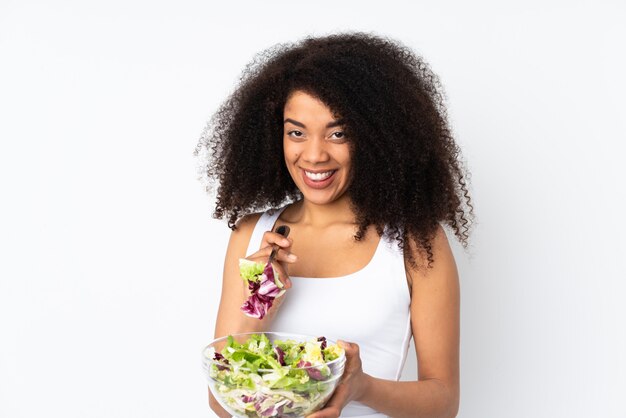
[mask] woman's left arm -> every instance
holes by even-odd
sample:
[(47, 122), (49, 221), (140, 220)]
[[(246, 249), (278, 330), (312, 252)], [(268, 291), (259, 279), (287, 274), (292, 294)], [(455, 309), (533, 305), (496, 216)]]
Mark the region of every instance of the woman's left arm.
[[(427, 418), (452, 418), (457, 415), (459, 406), (459, 374), (460, 294), (458, 274), (455, 261), (443, 228), (439, 227), (432, 244), (434, 260), (431, 268), (414, 269), (407, 265), (407, 271), (411, 287), (411, 323), (418, 363), (418, 381), (406, 381), (400, 382), (376, 378), (363, 373), (359, 353), (359, 347), (352, 342), (345, 345), (347, 360), (344, 375), (333, 396), (325, 408), (309, 416), (309, 418), (338, 417), (346, 404), (354, 399), (386, 415), (394, 417)], [(426, 261), (414, 252), (416, 258), (423, 266)]]

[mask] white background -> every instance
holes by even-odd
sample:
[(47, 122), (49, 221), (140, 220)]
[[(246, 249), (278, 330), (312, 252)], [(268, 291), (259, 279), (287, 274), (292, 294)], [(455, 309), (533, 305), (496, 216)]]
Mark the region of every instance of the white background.
[[(234, 87), (245, 64), (259, 51), (274, 44), (341, 30), (365, 30), (399, 39), (425, 57), (446, 87), (452, 125), (471, 171), (473, 194), (478, 220), (469, 254), (454, 246), (462, 280), (461, 417), (622, 417), (626, 373), (625, 276), (618, 266), (626, 255), (623, 207), (626, 202), (623, 171), (625, 96), (625, 6), (619, 2), (523, 2), (506, 6), (501, 2), (397, 2), (315, 1), (220, 2), (180, 1), (34, 2), (0, 0), (0, 417), (207, 417), (206, 388), (200, 369), (200, 349), (211, 340), (220, 289), (222, 262), (229, 231), (225, 224), (211, 219), (211, 203), (197, 180), (192, 152), (206, 121)], [(408, 362), (404, 379), (416, 377), (415, 359)]]

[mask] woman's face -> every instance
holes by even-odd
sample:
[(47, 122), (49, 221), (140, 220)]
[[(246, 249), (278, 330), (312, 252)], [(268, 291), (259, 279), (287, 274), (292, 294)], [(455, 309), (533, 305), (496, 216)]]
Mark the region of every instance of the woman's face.
[(325, 204), (336, 200), (344, 194), (348, 187), (351, 162), (349, 146), (342, 127), (342, 121), (334, 118), (330, 109), (323, 103), (316, 98), (301, 91), (296, 91), (289, 96), (284, 109), (284, 125), (283, 144), (285, 163), (296, 185), (302, 193), (305, 199), (316, 204)]

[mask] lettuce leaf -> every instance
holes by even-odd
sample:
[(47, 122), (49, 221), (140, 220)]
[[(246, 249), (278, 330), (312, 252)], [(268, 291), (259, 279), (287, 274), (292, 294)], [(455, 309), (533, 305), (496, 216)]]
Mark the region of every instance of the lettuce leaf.
[(243, 280), (249, 281), (258, 282), (260, 277), (263, 273), (265, 266), (263, 263), (259, 263), (245, 259), (239, 259), (239, 265), (240, 275)]

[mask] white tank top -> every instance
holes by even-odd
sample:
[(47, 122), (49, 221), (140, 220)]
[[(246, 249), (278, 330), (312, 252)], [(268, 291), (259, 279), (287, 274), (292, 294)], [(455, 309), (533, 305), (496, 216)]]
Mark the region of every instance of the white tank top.
[[(339, 277), (327, 278), (318, 278), (290, 276), (293, 285), (273, 322), (272, 331), (327, 337), (332, 340), (341, 339), (359, 344), (363, 371), (375, 377), (390, 380), (399, 380), (405, 361), (412, 334), (410, 324), (410, 297), (406, 278), (403, 253), (394, 240), (389, 240), (382, 236), (372, 259), (365, 267), (354, 273)], [(275, 222), (286, 206), (273, 212), (269, 211), (262, 214), (255, 227), (249, 243), (247, 255), (254, 253), (260, 248), (263, 233), (274, 228)], [(341, 417), (356, 417), (381, 418), (387, 416), (354, 400), (343, 409)]]

